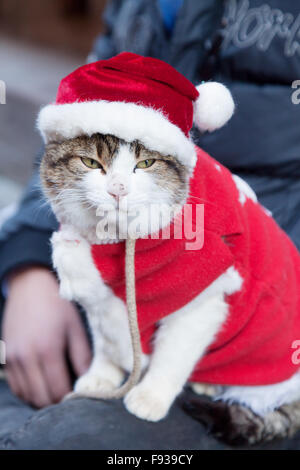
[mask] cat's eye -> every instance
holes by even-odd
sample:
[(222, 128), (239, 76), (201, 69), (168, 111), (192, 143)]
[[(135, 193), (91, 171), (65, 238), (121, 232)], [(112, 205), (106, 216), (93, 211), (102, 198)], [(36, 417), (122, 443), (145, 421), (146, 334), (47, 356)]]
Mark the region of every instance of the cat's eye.
[(101, 164), (96, 160), (92, 159), (93, 158), (82, 157), (81, 160), (85, 166), (91, 169), (98, 169), (102, 168)]
[(150, 167), (154, 164), (155, 160), (156, 159), (145, 159), (147, 160), (140, 161), (136, 166), (136, 168), (141, 169), (145, 169)]

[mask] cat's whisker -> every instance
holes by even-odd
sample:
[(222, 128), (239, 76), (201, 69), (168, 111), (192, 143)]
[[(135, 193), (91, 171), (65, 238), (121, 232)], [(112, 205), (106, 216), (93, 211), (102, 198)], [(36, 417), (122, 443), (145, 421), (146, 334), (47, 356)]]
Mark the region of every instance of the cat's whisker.
[(208, 201), (207, 199), (197, 197), (193, 195), (189, 195), (188, 198), (189, 199), (193, 199), (197, 200), (197, 202), (205, 204), (206, 203), (210, 205), (211, 206), (217, 207), (219, 206), (211, 201), (212, 200)]

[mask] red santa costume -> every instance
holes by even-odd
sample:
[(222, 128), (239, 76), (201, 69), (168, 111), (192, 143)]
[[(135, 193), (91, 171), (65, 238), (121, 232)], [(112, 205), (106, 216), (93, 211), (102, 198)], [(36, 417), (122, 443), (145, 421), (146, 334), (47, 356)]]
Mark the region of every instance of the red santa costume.
[[(186, 203), (192, 206), (204, 201), (204, 242), (201, 249), (187, 250), (185, 237), (165, 239), (138, 239), (136, 245), (136, 293), (139, 325), (143, 349), (147, 353), (151, 351), (151, 342), (159, 320), (191, 302), (231, 266), (237, 270), (243, 280), (241, 290), (227, 297), (230, 309), (227, 319), (203, 358), (197, 364), (191, 377), (193, 381), (233, 385), (260, 385), (281, 382), (292, 376), (300, 367), (291, 360), (293, 342), (300, 337), (300, 256), (294, 245), (261, 206), (244, 192), (229, 171), (200, 149), (194, 146), (189, 136), (193, 120), (200, 129), (210, 131), (223, 125), (231, 116), (233, 107), (229, 91), (219, 84), (206, 83), (197, 88), (170, 66), (158, 60), (125, 53), (112, 59), (91, 64), (80, 68), (61, 82), (56, 103), (43, 109), (39, 118), (39, 126), (46, 140), (74, 137), (83, 134), (91, 135), (96, 132), (115, 135), (129, 142), (139, 140), (149, 149), (176, 156), (191, 172), (190, 195)], [(124, 242), (110, 245), (95, 245), (91, 247), (93, 259), (103, 279), (119, 297), (125, 301)]]

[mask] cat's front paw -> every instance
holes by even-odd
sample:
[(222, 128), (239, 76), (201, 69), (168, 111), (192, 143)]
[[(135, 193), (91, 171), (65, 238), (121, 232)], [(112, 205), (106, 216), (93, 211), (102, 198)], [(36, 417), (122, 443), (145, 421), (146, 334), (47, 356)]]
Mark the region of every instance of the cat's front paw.
[(102, 394), (108, 394), (113, 391), (120, 386), (124, 379), (124, 371), (107, 360), (103, 360), (100, 362), (99, 360), (99, 368), (94, 365), (84, 374), (79, 378), (75, 384), (74, 390), (75, 394), (86, 396), (94, 396), (96, 397)]
[(113, 381), (103, 377), (100, 375), (93, 373), (87, 373), (80, 377), (75, 384), (74, 390), (75, 394), (84, 396), (89, 397), (95, 396), (96, 397), (102, 393), (106, 394), (116, 389), (116, 385)]
[(172, 403), (170, 399), (163, 395), (163, 393), (153, 387), (153, 388), (146, 387), (141, 383), (134, 387), (126, 396), (124, 400), (125, 405), (128, 411), (133, 414), (137, 417), (144, 420), (156, 422), (164, 418), (167, 414)]

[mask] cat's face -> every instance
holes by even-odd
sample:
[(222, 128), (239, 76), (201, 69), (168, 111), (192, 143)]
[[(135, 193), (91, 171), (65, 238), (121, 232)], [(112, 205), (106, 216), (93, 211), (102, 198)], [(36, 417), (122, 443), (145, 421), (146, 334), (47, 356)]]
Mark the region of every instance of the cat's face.
[[(117, 213), (119, 222), (128, 218), (128, 214), (139, 213), (145, 221), (158, 215), (166, 215), (166, 207), (182, 206), (186, 200), (188, 189), (189, 174), (185, 167), (175, 158), (171, 156), (164, 156), (156, 152), (150, 151), (138, 142), (128, 143), (113, 136), (96, 134), (91, 137), (84, 136), (58, 143), (48, 144), (41, 164), (41, 174), (44, 190), (60, 222), (71, 224), (79, 229), (92, 229), (99, 221), (99, 213), (104, 212), (110, 221), (116, 220)], [(151, 228), (148, 232), (157, 230), (168, 222), (165, 217), (163, 222), (158, 218), (158, 223), (151, 221)]]

